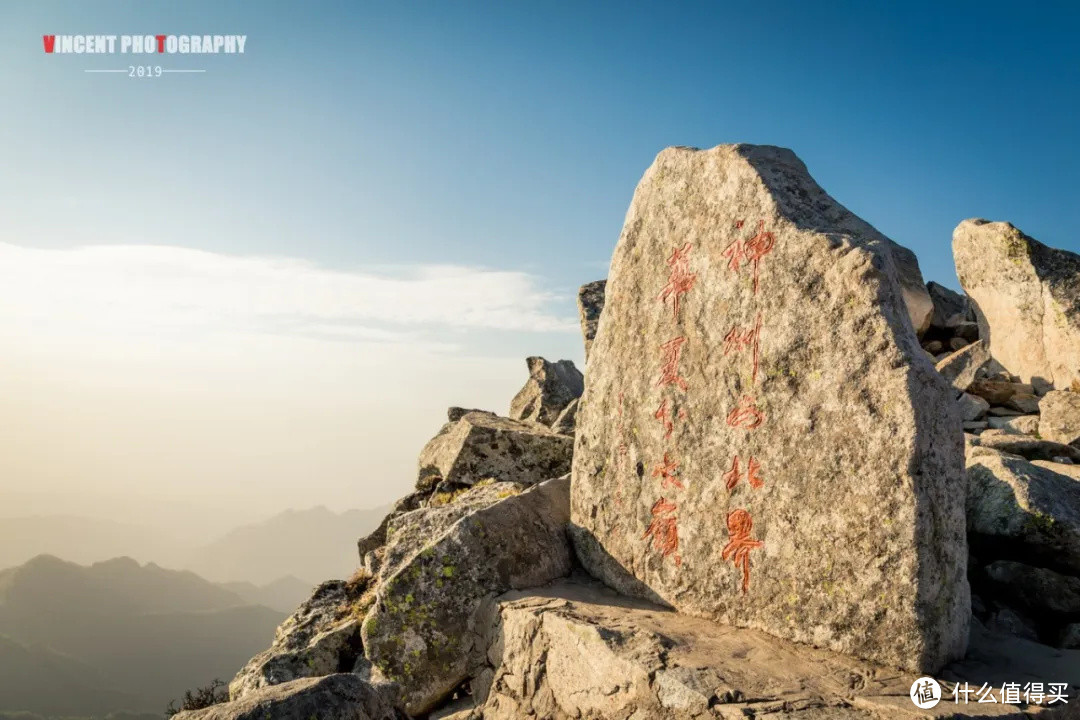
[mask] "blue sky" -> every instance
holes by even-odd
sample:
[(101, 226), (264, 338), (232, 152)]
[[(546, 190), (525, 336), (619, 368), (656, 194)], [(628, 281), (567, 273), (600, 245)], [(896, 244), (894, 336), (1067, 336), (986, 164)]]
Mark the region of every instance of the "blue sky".
[[(161, 256), (126, 256), (130, 276), (168, 265), (235, 313), (204, 307), (219, 334), (254, 316), (207, 276), (246, 272), (265, 299), (276, 295), (260, 282), (281, 269), (235, 265), (252, 256), (276, 258), (305, 277), (303, 287), (336, 287), (338, 296), (300, 299), (296, 313), (320, 318), (302, 334), (326, 338), (347, 325), (352, 301), (362, 305), (367, 323), (346, 339), (368, 342), (355, 383), (373, 383), (387, 371), (379, 342), (386, 340), (407, 356), (433, 352), (426, 373), (448, 357), (471, 366), (429, 398), (401, 399), (401, 446), (378, 472), (396, 478), (374, 499), (389, 500), (406, 487), (418, 447), (439, 423), (437, 406), (507, 402), (524, 377), (521, 358), (533, 354), (581, 359), (573, 299), (577, 285), (603, 276), (636, 181), (664, 146), (752, 142), (793, 147), (825, 190), (889, 236), (917, 252), (926, 278), (957, 287), (949, 246), (952, 228), (967, 216), (1009, 221), (1048, 244), (1080, 252), (1080, 131), (1080, 10), (1075, 3), (882, 3), (278, 2), (88, 3), (41, 1), (0, 7), (0, 237), (47, 278), (76, 259), (98, 274), (71, 303), (83, 306), (120, 282), (98, 256), (75, 252), (86, 245), (167, 245)], [(245, 56), (148, 56), (143, 63), (208, 71), (143, 80), (81, 71), (138, 62), (129, 56), (47, 56), (41, 47), (43, 33), (246, 33)], [(109, 437), (130, 444), (141, 421), (161, 409), (145, 393), (180, 371), (155, 365), (149, 345), (106, 352), (95, 339), (101, 373), (70, 378), (72, 394), (124, 386), (132, 408)], [(70, 323), (24, 356), (24, 381), (43, 381), (43, 361), (87, 353), (87, 320), (69, 308)], [(361, 462), (354, 440), (319, 452), (340, 454), (325, 492), (338, 507), (365, 504), (350, 493)], [(197, 356), (222, 383), (270, 371), (246, 359), (252, 347), (222, 350), (219, 360)], [(355, 359), (324, 360), (308, 346), (270, 374), (280, 386), (329, 363), (340, 373)], [(48, 469), (29, 455), (18, 471), (61, 492), (91, 460)], [(36, 328), (59, 316), (54, 293), (42, 291), (44, 305), (20, 317)], [(387, 286), (382, 300), (350, 295), (383, 275), (405, 284)], [(222, 262), (218, 272), (202, 261), (211, 256), (176, 254), (182, 249), (206, 251)], [(313, 428), (342, 421), (308, 408)], [(193, 321), (190, 314), (168, 315), (169, 331)], [(476, 290), (475, 297), (459, 299), (454, 278)], [(438, 312), (441, 287), (457, 298)], [(153, 322), (126, 315), (124, 328)], [(496, 300), (505, 306), (492, 315), (483, 306)], [(13, 348), (31, 345), (9, 332)], [(176, 478), (206, 470), (184, 466)], [(130, 357), (146, 357), (135, 373)], [(80, 341), (56, 339), (71, 330)]]

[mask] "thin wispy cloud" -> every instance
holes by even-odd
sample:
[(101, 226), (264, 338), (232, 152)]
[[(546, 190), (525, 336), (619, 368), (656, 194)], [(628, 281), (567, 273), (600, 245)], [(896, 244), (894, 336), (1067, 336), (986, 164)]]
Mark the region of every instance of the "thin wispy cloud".
[(432, 331), (449, 329), (548, 332), (577, 332), (575, 319), (557, 315), (550, 309), (560, 298), (542, 287), (538, 278), (527, 273), (484, 268), (440, 265), (344, 271), (329, 269), (301, 259), (277, 257), (240, 257), (170, 246), (90, 246), (71, 249), (35, 249), (0, 243), (0, 309), (4, 322), (33, 327), (37, 333), (153, 334), (268, 333), (336, 341), (378, 343), (422, 342)]

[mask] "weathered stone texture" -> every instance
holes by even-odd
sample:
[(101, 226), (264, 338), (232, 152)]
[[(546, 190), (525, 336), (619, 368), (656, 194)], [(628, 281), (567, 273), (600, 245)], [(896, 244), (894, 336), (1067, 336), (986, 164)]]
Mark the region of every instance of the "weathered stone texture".
[(888, 239), (835, 202), (812, 180), (795, 154), (781, 148), (737, 145), (702, 151), (678, 147), (662, 151), (637, 188), (612, 262), (603, 317), (589, 360), (587, 386), (579, 412), (572, 490), (573, 534), (578, 555), (590, 572), (620, 591), (665, 602), (683, 611), (907, 668), (934, 669), (964, 651), (969, 614), (964, 523), (963, 444), (955, 394), (923, 355), (904, 306)]
[(1039, 426), (1039, 433), (1043, 438), (1080, 447), (1080, 393), (1068, 391), (1051, 391), (1042, 398), (1039, 404), (1040, 417)]
[(577, 370), (572, 361), (563, 360), (553, 363), (541, 357), (528, 357), (526, 361), (530, 376), (525, 385), (511, 401), (509, 417), (516, 420), (533, 421), (549, 426), (555, 423), (565, 408), (580, 397), (584, 388), (584, 380), (581, 372)]
[(458, 420), (446, 424), (420, 453), (418, 488), (432, 487), (440, 481), (468, 485), (487, 479), (532, 483), (563, 475), (569, 471), (573, 449), (573, 440), (539, 423), (515, 420), (480, 411), (472, 411), (460, 416)]
[(984, 341), (980, 340), (955, 351), (939, 360), (935, 366), (938, 371), (956, 390), (964, 392), (974, 383), (978, 373), (991, 359), (989, 350)]
[(485, 602), (505, 591), (541, 585), (569, 573), (571, 552), (564, 531), (569, 518), (569, 476), (542, 483), (522, 491), (520, 485), (501, 483), (475, 487), (447, 506), (423, 508), (393, 520), (387, 532), (388, 545), (377, 583), (376, 601), (362, 625), (365, 656), (385, 677), (402, 685), (406, 711), (413, 715), (428, 712), (478, 668), (486, 647), (482, 640), (485, 626), (478, 618)]
[(229, 692), (231, 700), (241, 699), (265, 687), (285, 683), (301, 678), (316, 677), (351, 670), (354, 662), (360, 654), (360, 617), (350, 614), (350, 600), (347, 584), (342, 581), (329, 581), (317, 587), (312, 596), (278, 627), (271, 647), (252, 658), (230, 683)]
[(241, 699), (211, 706), (202, 710), (182, 712), (173, 716), (174, 720), (408, 720), (395, 706), (396, 687), (387, 684), (373, 685), (352, 674), (332, 674), (322, 677), (306, 678), (264, 688), (246, 695)]
[(595, 337), (604, 305), (606, 284), (606, 280), (599, 280), (581, 286), (578, 295), (578, 304), (580, 319), (584, 341), (586, 362), (589, 355), (592, 343)]
[[(934, 711), (918, 711), (907, 696), (915, 676), (853, 658), (780, 640), (758, 631), (723, 626), (623, 597), (597, 585), (572, 579), (526, 593), (510, 593), (500, 598), (488, 653), (491, 670), (471, 686), (480, 708), (452, 717), (471, 720), (697, 720), (789, 717), (799, 720), (916, 720), (920, 718), (1025, 717), (1017, 705), (954, 704), (948, 696)], [(1080, 652), (1066, 653), (973, 629), (973, 659), (948, 666), (940, 675), (946, 694), (952, 690), (949, 680), (973, 683), (1038, 682), (1050, 674), (1062, 681), (1079, 681), (1071, 667), (1080, 661)], [(1062, 717), (1068, 708), (1059, 704), (1038, 717)], [(1039, 714), (1039, 707), (1029, 706), (1025, 712)]]
[(1011, 373), (1037, 385), (1052, 385), (1059, 389), (1069, 388), (1074, 381), (1080, 383), (1080, 255), (1048, 247), (1023, 233), (1009, 223), (972, 219), (959, 224), (953, 233), (953, 251), (958, 275), (965, 292), (972, 299), (980, 325), (980, 336), (988, 340), (992, 356)]

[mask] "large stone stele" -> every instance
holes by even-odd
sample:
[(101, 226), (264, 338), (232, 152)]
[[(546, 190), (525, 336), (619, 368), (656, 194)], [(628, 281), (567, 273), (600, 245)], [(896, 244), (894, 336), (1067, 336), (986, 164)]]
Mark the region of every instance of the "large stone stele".
[(1009, 223), (972, 219), (960, 223), (953, 233), (953, 252), (960, 283), (973, 302), (980, 327), (980, 337), (988, 338), (992, 356), (1011, 373), (1041, 389), (1052, 385), (1065, 390), (1075, 382), (1080, 383), (1080, 255), (1048, 247), (1023, 233)]
[(676, 147), (661, 152), (638, 186), (612, 261), (603, 318), (591, 352), (578, 421), (572, 481), (572, 530), (578, 555), (589, 571), (619, 591), (665, 602), (681, 611), (909, 669), (932, 670), (964, 652), (970, 611), (966, 566), (962, 430), (952, 390), (922, 353), (904, 305), (886, 238), (826, 195), (791, 150), (733, 144), (704, 151)]

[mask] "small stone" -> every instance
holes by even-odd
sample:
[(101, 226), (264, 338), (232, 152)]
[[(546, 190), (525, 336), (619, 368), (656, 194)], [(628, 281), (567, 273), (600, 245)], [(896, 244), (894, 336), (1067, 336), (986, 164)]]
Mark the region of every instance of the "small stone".
[(962, 322), (952, 328), (953, 333), (958, 337), (964, 339), (969, 343), (974, 342), (979, 339), (979, 325), (975, 322)]
[(1080, 393), (1059, 390), (1047, 393), (1039, 402), (1039, 410), (1041, 414), (1038, 434), (1047, 439), (1080, 447)]
[(1025, 414), (1017, 410), (1007, 407), (993, 406), (988, 409), (988, 414), (999, 417), (1015, 417)]
[(970, 344), (969, 341), (961, 337), (954, 337), (949, 340), (949, 347), (954, 351), (960, 350)]
[(1075, 464), (1074, 460), (1068, 457), (1060, 456), (1055, 456), (1050, 460), (1055, 463), (1071, 465)]
[(971, 422), (967, 422), (963, 423), (963, 428), (965, 432), (973, 432), (977, 433), (987, 429), (988, 423), (984, 421), (975, 421)]
[(958, 390), (962, 392), (975, 382), (976, 374), (990, 359), (990, 354), (985, 343), (981, 340), (945, 356), (935, 366), (939, 373)]
[(1035, 394), (1029, 394), (1017, 393), (1006, 402), (1006, 406), (1028, 415), (1038, 414), (1040, 406), (1039, 399)]
[(962, 393), (957, 401), (962, 418), (965, 423), (976, 421), (983, 417), (986, 413), (990, 406), (988, 402), (980, 397), (966, 393)]
[(1008, 433), (1014, 434), (1034, 436), (1038, 435), (1039, 419), (1037, 416), (1026, 415), (1022, 416), (1010, 417), (989, 417), (988, 420), (990, 428), (1003, 430)]
[(943, 351), (944, 347), (943, 342), (936, 340), (931, 340), (923, 344), (923, 347), (926, 351), (935, 356)]
[(981, 437), (980, 444), (984, 447), (989, 447), (999, 451), (1021, 456), (1031, 460), (1050, 460), (1054, 457), (1065, 457), (1075, 460), (1080, 460), (1080, 449), (1058, 443), (1029, 436), (1014, 434), (1005, 431), (1001, 432), (984, 433)]
[(1012, 382), (1007, 379), (979, 379), (972, 383), (967, 390), (971, 394), (977, 395), (985, 399), (993, 405), (1005, 405), (1015, 394), (1033, 394), (1033, 385)]
[(1017, 613), (1007, 608), (1001, 608), (990, 615), (985, 624), (988, 630), (1029, 640), (1037, 643), (1039, 638), (1033, 622), (1022, 617)]

